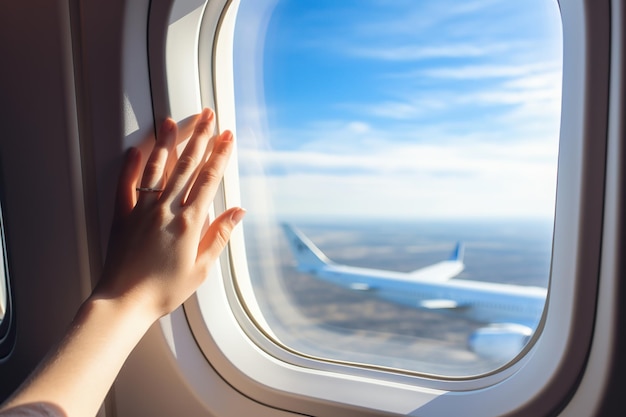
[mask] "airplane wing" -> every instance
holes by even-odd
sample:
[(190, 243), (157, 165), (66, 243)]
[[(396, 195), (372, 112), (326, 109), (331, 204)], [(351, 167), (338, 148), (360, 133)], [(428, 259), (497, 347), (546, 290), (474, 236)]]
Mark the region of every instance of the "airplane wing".
[(298, 269), (305, 271), (313, 271), (329, 264), (333, 264), (333, 262), (320, 250), (298, 229), (288, 224), (282, 224), (283, 228), (291, 249), (298, 263)]
[(444, 261), (413, 271), (409, 275), (419, 281), (440, 282), (444, 282), (458, 275), (464, 268), (463, 258), (464, 252), (464, 248), (463, 244), (459, 242), (448, 260)]
[(474, 353), (491, 358), (511, 358), (520, 352), (529, 340), (541, 317), (546, 295), (546, 289), (505, 284), (451, 279), (463, 270), (463, 245), (459, 242), (449, 259), (408, 273), (362, 268), (338, 264), (330, 260), (300, 230), (285, 224), (284, 229), (300, 271), (312, 274), (318, 278), (352, 290), (372, 292), (375, 296), (395, 303), (440, 313), (451, 313), (486, 325), (475, 330), (468, 338), (468, 346)]
[[(312, 242), (298, 229), (288, 224), (282, 224), (283, 228), (289, 242), (289, 244), (298, 264), (298, 269), (304, 272), (313, 272), (323, 267), (336, 264), (332, 261)], [(464, 268), (463, 260), (464, 248), (460, 241), (456, 246), (449, 259), (414, 271), (406, 275), (411, 279), (417, 281), (439, 283), (447, 281), (460, 273)], [(354, 282), (350, 287), (357, 290), (371, 290), (373, 288), (365, 283), (359, 282)]]

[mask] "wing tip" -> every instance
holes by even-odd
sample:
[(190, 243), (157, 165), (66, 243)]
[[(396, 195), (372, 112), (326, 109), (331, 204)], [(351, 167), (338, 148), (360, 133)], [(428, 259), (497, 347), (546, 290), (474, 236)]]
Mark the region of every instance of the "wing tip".
[(449, 258), (450, 261), (454, 261), (463, 262), (465, 248), (463, 243), (459, 241), (456, 245), (454, 249)]
[(299, 269), (308, 270), (315, 270), (333, 262), (302, 232), (294, 226), (288, 223), (280, 223), (288, 240), (291, 250), (297, 261)]

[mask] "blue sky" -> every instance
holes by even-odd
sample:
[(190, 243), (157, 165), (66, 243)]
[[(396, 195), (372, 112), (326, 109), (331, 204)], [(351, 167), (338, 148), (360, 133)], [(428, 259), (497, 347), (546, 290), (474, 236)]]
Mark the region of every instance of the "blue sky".
[(262, 216), (268, 212), (285, 219), (302, 216), (373, 218), (551, 217), (553, 211), (558, 147), (561, 77), (561, 29), (556, 2), (552, 0), (339, 0), (242, 0), (235, 38), (235, 72), (239, 151), (244, 206)]

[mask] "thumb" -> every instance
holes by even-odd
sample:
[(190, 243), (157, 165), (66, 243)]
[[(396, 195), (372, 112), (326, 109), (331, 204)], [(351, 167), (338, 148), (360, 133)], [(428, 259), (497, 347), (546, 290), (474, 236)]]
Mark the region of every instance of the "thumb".
[(206, 233), (201, 240), (199, 246), (197, 261), (202, 264), (208, 270), (226, 246), (230, 238), (231, 233), (235, 226), (242, 220), (247, 210), (237, 207), (225, 211), (212, 222)]

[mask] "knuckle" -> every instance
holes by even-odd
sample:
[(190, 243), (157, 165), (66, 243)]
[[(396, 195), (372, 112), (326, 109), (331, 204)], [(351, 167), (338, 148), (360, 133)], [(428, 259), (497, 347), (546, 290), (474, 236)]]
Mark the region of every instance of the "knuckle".
[(221, 180), (221, 172), (217, 169), (213, 167), (207, 167), (201, 171), (198, 175), (197, 181), (198, 185), (202, 186), (211, 185), (217, 183)]
[(230, 238), (230, 228), (223, 224), (220, 224), (220, 225), (217, 230), (215, 236), (215, 242), (219, 248), (224, 248), (227, 244)]
[(196, 224), (196, 215), (195, 211), (191, 210), (182, 210), (178, 219), (180, 223), (181, 227), (182, 227), (186, 230), (187, 230), (192, 227)]
[(186, 172), (192, 170), (196, 167), (198, 162), (197, 161), (192, 155), (182, 155), (178, 161), (178, 166), (180, 170)]
[(155, 148), (152, 154), (146, 163), (144, 170), (145, 173), (152, 174), (157, 174), (161, 172), (164, 168), (165, 164), (165, 160), (167, 159), (167, 151), (159, 148)]
[(190, 210), (182, 210), (176, 219), (177, 228), (180, 232), (184, 232), (191, 229), (195, 226), (196, 222), (196, 218), (195, 213)]
[(167, 223), (168, 218), (170, 218), (171, 214), (171, 212), (166, 206), (162, 204), (158, 204), (154, 212), (154, 218), (157, 223), (158, 224), (162, 225), (166, 223)]
[(147, 163), (145, 167), (144, 174), (144, 178), (146, 178), (151, 181), (152, 180), (156, 177), (158, 176), (162, 169), (160, 165), (156, 163)]

